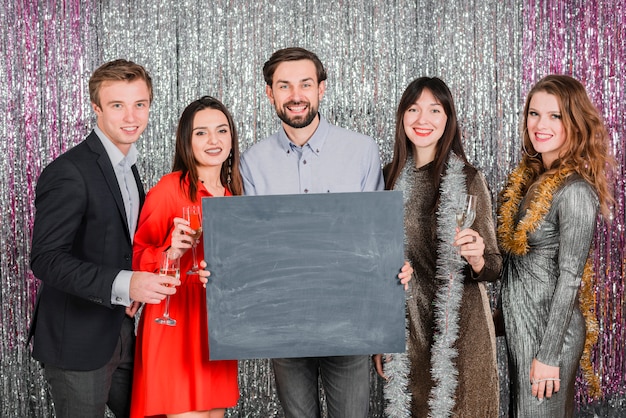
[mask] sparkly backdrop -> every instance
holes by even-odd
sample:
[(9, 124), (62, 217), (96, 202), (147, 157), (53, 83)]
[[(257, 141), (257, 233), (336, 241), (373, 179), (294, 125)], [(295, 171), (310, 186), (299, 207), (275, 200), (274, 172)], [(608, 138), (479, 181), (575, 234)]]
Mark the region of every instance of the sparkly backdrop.
[[(624, 184), (626, 127), (624, 77), (626, 62), (626, 8), (624, 0), (552, 0), (412, 0), (321, 0), (249, 2), (244, 0), (86, 0), (0, 0), (0, 150), (1, 160), (0, 209), (0, 417), (53, 417), (51, 399), (38, 364), (32, 361), (25, 341), (38, 283), (28, 268), (35, 182), (45, 164), (84, 138), (95, 122), (88, 102), (87, 81), (92, 71), (103, 62), (121, 56), (145, 65), (154, 78), (155, 96), (150, 125), (140, 140), (140, 170), (148, 189), (171, 167), (176, 120), (186, 104), (205, 93), (220, 97), (234, 114), (241, 136), (242, 150), (275, 130), (279, 124), (264, 94), (261, 66), (275, 49), (296, 45), (315, 50), (328, 68), (327, 92), (320, 110), (331, 122), (371, 135), (378, 141), (384, 163), (391, 158), (395, 105), (408, 82), (421, 75), (439, 75), (448, 83), (456, 99), (468, 157), (484, 171), (495, 196), (519, 157), (518, 125), (525, 93), (540, 77), (551, 72), (569, 73), (582, 81), (605, 118), (617, 161), (615, 218), (611, 223), (601, 223), (596, 238), (596, 308), (602, 331), (592, 361), (602, 381), (603, 399), (588, 399), (583, 381), (578, 386), (579, 416), (625, 416), (624, 301)], [(267, 360), (240, 363), (241, 400), (238, 407), (228, 412), (229, 417), (282, 417)], [(382, 416), (380, 382), (372, 375), (371, 417)], [(503, 340), (499, 339), (503, 409), (504, 417), (508, 395)]]

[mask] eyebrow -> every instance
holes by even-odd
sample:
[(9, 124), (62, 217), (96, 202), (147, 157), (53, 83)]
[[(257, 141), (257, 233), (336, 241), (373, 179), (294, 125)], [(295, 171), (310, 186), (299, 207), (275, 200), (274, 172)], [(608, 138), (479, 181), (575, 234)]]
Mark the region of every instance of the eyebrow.
[[(204, 129), (205, 130), (210, 129), (206, 126), (200, 126), (192, 129), (192, 131)], [(215, 127), (218, 128), (225, 127), (229, 127), (229, 125), (225, 123), (224, 123), (217, 126)]]
[[(556, 114), (554, 113), (559, 114), (562, 112), (559, 110), (549, 110), (544, 113)], [(532, 111), (539, 112), (539, 110), (535, 108), (531, 107), (529, 107), (529, 111)]]
[[(113, 99), (115, 100), (111, 100), (103, 104), (106, 104), (104, 105), (118, 104), (122, 104), (126, 103), (122, 100), (117, 100)], [(146, 103), (150, 101), (147, 99), (144, 99), (133, 102), (133, 104), (140, 103)]]
[[(314, 80), (312, 77), (308, 77), (303, 79), (302, 79), (298, 81), (300, 83), (310, 81), (310, 82), (314, 82)], [(276, 83), (290, 84), (290, 81), (284, 80), (277, 80)]]
[[(429, 103), (428, 106), (442, 106), (442, 104), (437, 102), (431, 102), (433, 103)], [(418, 105), (418, 102), (417, 101), (413, 103), (412, 106), (414, 105)]]

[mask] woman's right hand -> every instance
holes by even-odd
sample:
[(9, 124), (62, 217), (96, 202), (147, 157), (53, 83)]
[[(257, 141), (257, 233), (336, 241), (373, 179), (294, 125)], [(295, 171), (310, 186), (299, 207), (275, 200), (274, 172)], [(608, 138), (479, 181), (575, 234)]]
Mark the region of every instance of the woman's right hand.
[(383, 365), (383, 355), (381, 354), (376, 354), (372, 356), (372, 359), (374, 363), (377, 374), (385, 380), (388, 380), (388, 377), (384, 374)]

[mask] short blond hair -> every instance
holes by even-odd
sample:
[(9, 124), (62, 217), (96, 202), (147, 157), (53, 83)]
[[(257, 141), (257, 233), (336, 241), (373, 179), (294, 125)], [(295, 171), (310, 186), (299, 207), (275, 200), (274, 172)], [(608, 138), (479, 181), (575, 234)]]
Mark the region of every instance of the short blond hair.
[(152, 80), (145, 68), (131, 61), (122, 59), (118, 59), (105, 63), (96, 69), (90, 78), (89, 83), (89, 93), (91, 102), (100, 107), (100, 99), (99, 95), (102, 84), (107, 81), (126, 81), (131, 82), (139, 79), (144, 80), (148, 88), (150, 103), (152, 102), (153, 98)]

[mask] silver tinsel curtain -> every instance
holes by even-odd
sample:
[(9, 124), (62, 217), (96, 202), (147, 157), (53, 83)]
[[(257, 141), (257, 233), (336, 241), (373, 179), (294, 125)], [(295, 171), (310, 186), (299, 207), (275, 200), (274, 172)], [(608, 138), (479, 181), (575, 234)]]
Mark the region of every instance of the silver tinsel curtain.
[[(140, 141), (140, 170), (148, 189), (171, 167), (175, 127), (181, 111), (189, 102), (206, 93), (218, 97), (231, 109), (240, 130), (242, 150), (271, 133), (279, 126), (273, 110), (265, 96), (261, 67), (274, 50), (288, 46), (301, 46), (315, 51), (326, 65), (330, 76), (320, 111), (333, 123), (373, 136), (378, 142), (384, 163), (391, 159), (395, 106), (407, 83), (421, 75), (440, 76), (448, 83), (455, 97), (468, 157), (485, 173), (495, 198), (506, 177), (519, 158), (519, 121), (525, 93), (536, 80), (551, 72), (571, 74), (583, 81), (608, 124), (617, 161), (615, 219), (599, 225), (596, 242), (596, 310), (602, 329), (593, 360), (605, 395), (600, 399), (590, 399), (581, 380), (578, 393), (579, 416), (625, 416), (624, 316), (624, 139), (626, 132), (624, 73), (626, 62), (626, 6), (623, 0), (483, 0), (369, 0), (281, 0), (254, 2), (239, 0), (38, 0), (0, 0), (0, 162), (2, 177), (0, 188), (0, 275), (0, 417), (52, 417), (51, 399), (38, 364), (31, 359), (25, 340), (38, 284), (29, 269), (29, 246), (34, 214), (34, 189), (38, 175), (47, 163), (84, 138), (94, 124), (86, 86), (91, 72), (104, 61), (122, 57), (141, 63), (151, 72), (156, 86), (150, 125)], [(281, 417), (268, 360), (240, 362), (241, 402), (227, 414), (231, 417)], [(508, 391), (503, 341), (499, 341), (503, 416), (507, 416)], [(381, 382), (372, 374), (371, 416), (382, 416)]]

